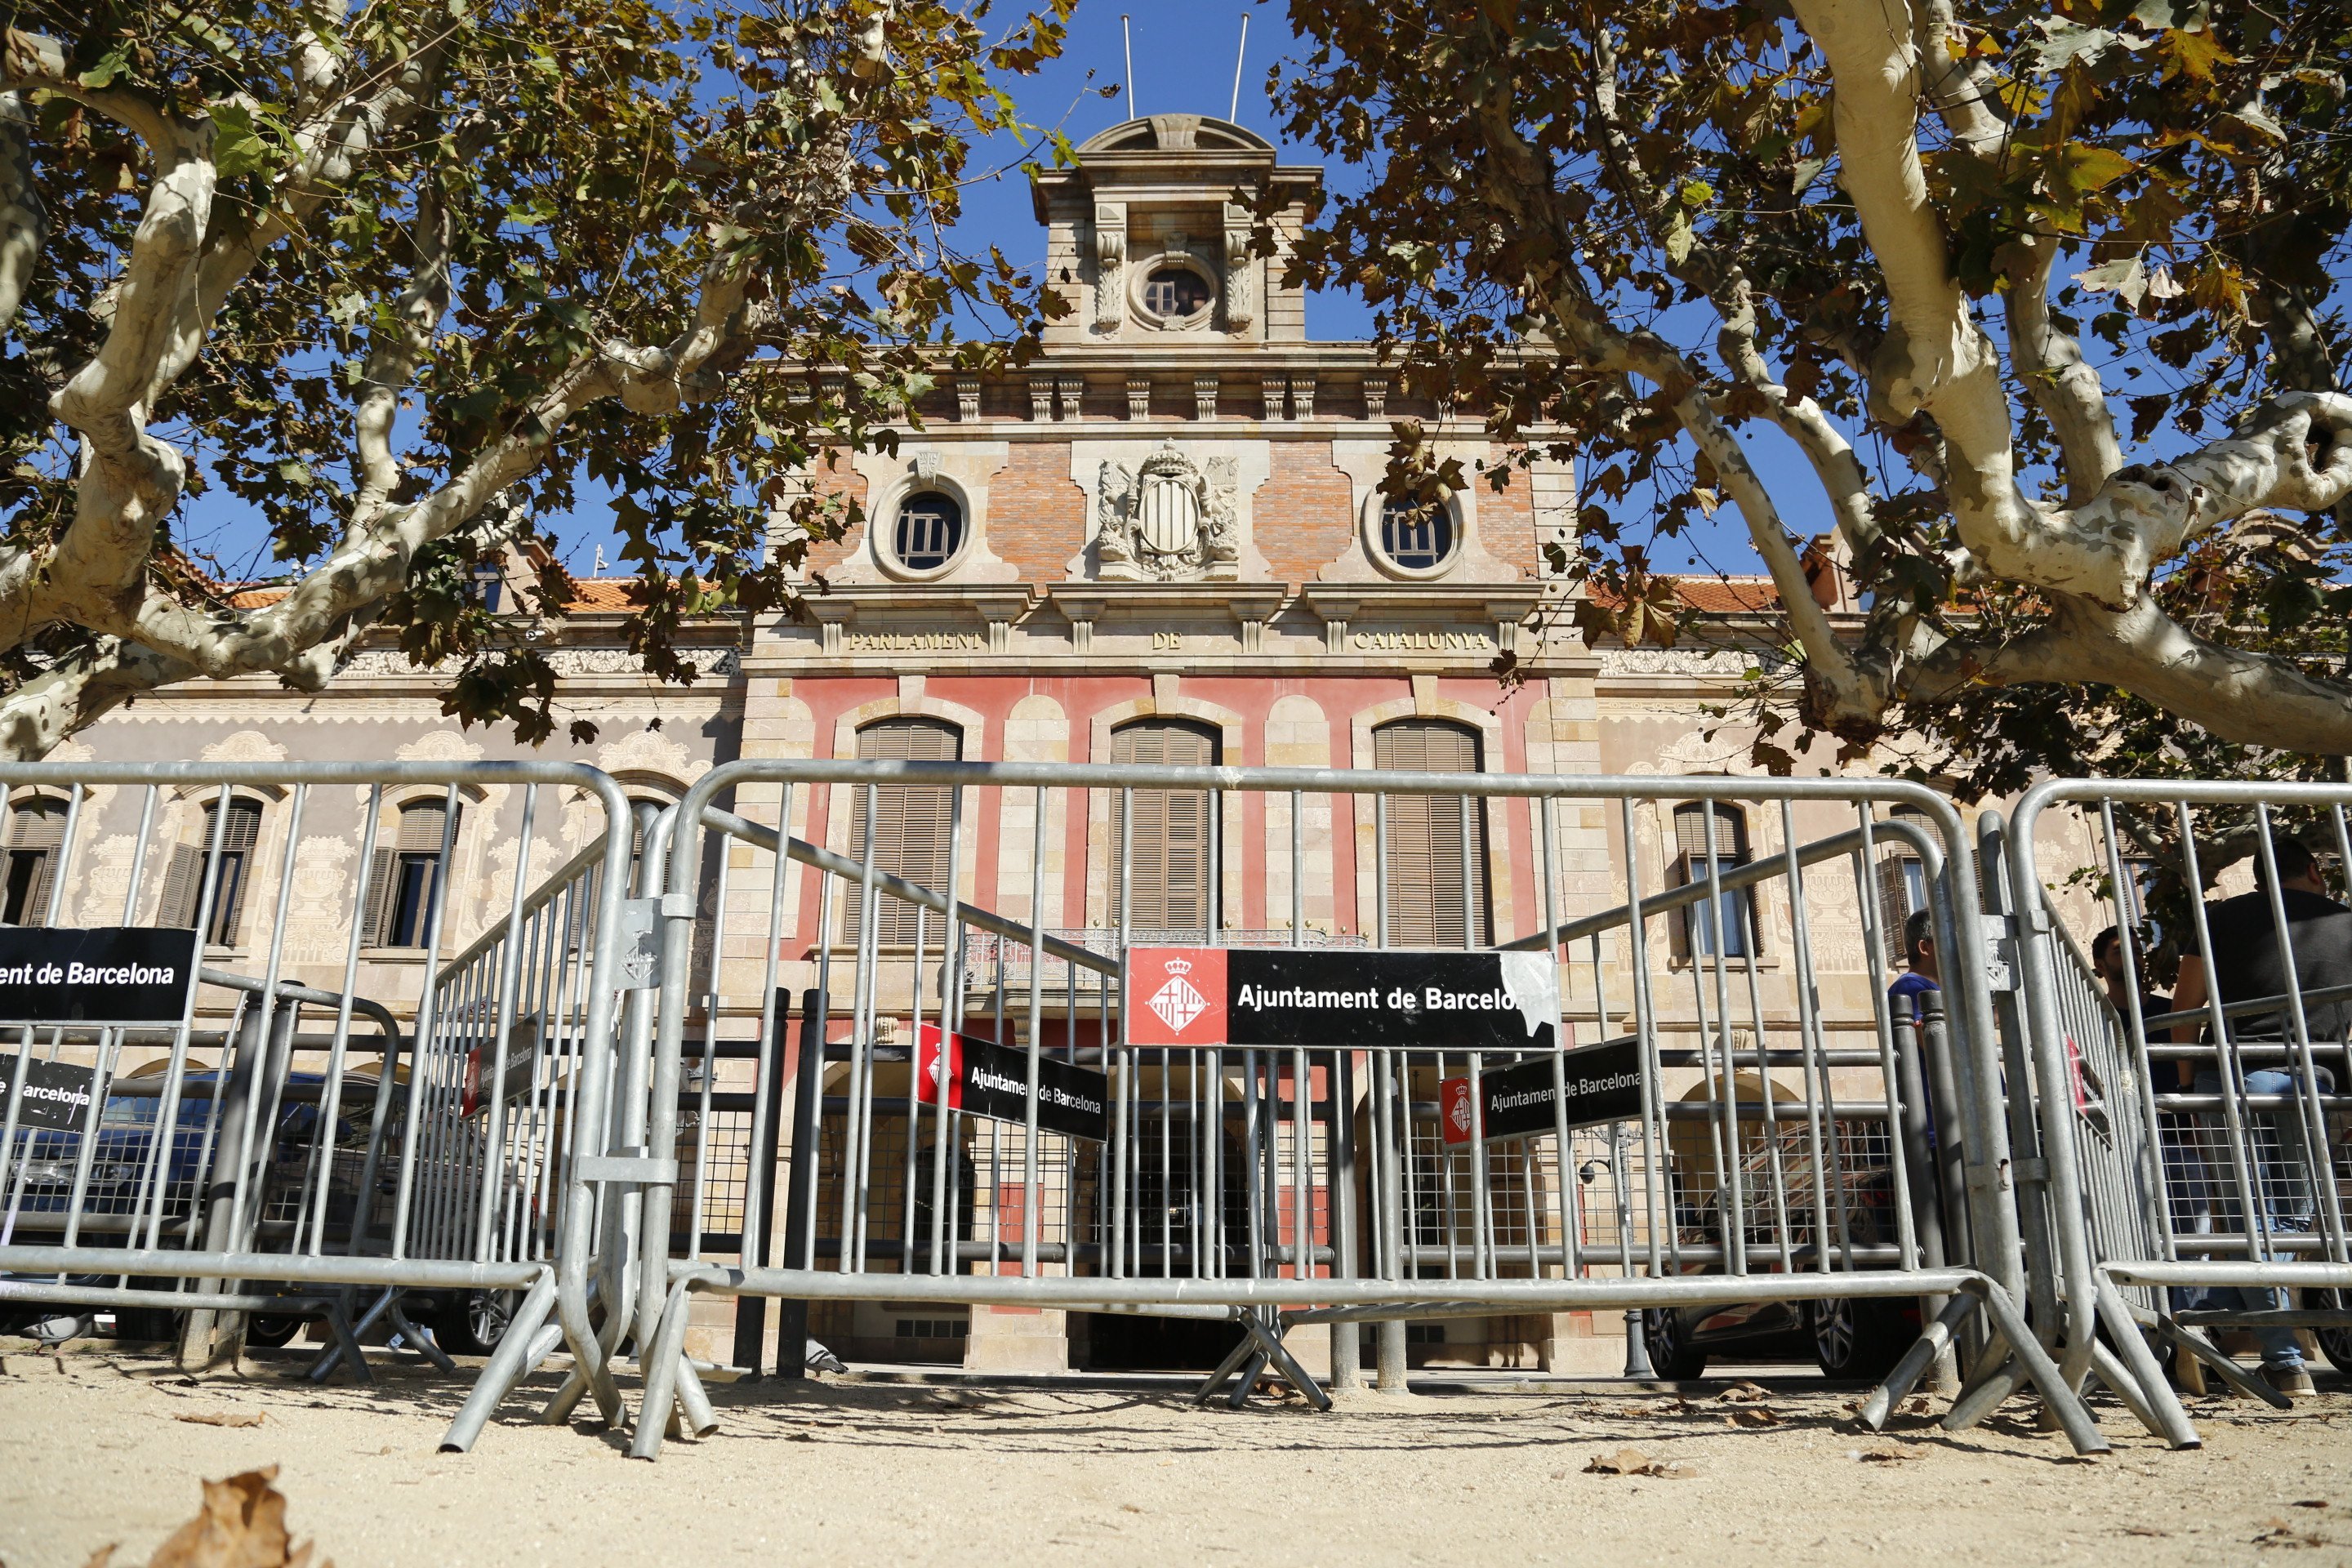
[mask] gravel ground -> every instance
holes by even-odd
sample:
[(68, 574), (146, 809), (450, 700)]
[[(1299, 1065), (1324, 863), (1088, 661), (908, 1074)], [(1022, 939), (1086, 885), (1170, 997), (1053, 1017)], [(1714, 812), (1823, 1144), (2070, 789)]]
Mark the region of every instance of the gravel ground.
[[(109, 1542), (135, 1564), (196, 1507), (199, 1479), (278, 1464), (292, 1529), (343, 1567), (761, 1562), (1077, 1563), (1204, 1562), (1781, 1564), (1965, 1553), (1995, 1562), (2352, 1563), (2352, 1394), (2328, 1391), (2287, 1414), (2222, 1397), (2192, 1402), (2204, 1448), (2174, 1454), (2138, 1433), (2117, 1405), (2099, 1406), (2116, 1452), (2083, 1463), (2018, 1400), (1977, 1433), (1947, 1436), (1931, 1424), (1942, 1403), (1899, 1416), (1886, 1435), (1858, 1433), (1845, 1418), (1853, 1397), (1796, 1380), (1658, 1394), (1549, 1389), (1352, 1399), (1328, 1415), (1265, 1400), (1242, 1412), (1193, 1407), (1175, 1387), (929, 1387), (846, 1379), (714, 1387), (722, 1428), (707, 1441), (671, 1444), (658, 1466), (628, 1461), (613, 1433), (529, 1426), (518, 1402), (468, 1457), (435, 1452), (463, 1384), (384, 1364), (373, 1391), (297, 1383), (291, 1361), (253, 1362), (235, 1374), (188, 1380), (162, 1359), (99, 1348), (60, 1357), (0, 1347), (0, 1563), (13, 1568), (79, 1568)], [(1629, 1447), (1667, 1476), (1594, 1473), (1587, 1466)]]

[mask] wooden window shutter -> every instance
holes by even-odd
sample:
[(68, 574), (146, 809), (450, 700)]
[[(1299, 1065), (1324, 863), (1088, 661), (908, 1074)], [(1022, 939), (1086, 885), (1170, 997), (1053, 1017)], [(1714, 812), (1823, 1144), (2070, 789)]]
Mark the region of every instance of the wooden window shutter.
[[(1213, 879), (1218, 874), (1211, 854), (1213, 797), (1208, 791), (1136, 790), (1131, 809), (1131, 874), (1125, 876), (1116, 842), (1110, 868), (1112, 921), (1119, 920), (1122, 886), (1131, 886), (1133, 914), (1129, 921), (1131, 935), (1166, 939), (1204, 931), (1211, 919)], [(1154, 719), (1125, 726), (1113, 733), (1113, 763), (1141, 765), (1210, 766), (1219, 761), (1219, 737), (1200, 725)], [(1112, 795), (1113, 832), (1118, 833), (1118, 797)]]
[[(1490, 942), (1487, 846), (1483, 802), (1471, 796), (1386, 795), (1387, 863), (1384, 892), (1390, 943), (1402, 947), (1483, 947)], [(1465, 726), (1440, 720), (1412, 719), (1383, 725), (1374, 732), (1375, 767), (1391, 771), (1474, 773), (1481, 771), (1480, 737)]]
[[(952, 872), (948, 863), (952, 791), (943, 787), (884, 784), (874, 787), (875, 868), (945, 893)], [(859, 760), (960, 761), (961, 731), (950, 723), (928, 719), (905, 718), (878, 721), (857, 732)], [(884, 895), (877, 910), (877, 941), (884, 945), (911, 946), (916, 940), (919, 914), (923, 915), (926, 943), (941, 940), (940, 919), (902, 900)], [(850, 796), (850, 833), (842, 853), (863, 864), (868, 787), (862, 784), (838, 786)], [(857, 941), (862, 922), (862, 886), (854, 877), (845, 879), (842, 934), (845, 942)]]
[(196, 924), (195, 900), (199, 897), (204, 850), (197, 846), (183, 843), (173, 846), (156, 919), (160, 927), (194, 928)]
[(362, 945), (372, 947), (383, 945), (393, 906), (396, 848), (381, 842), (381, 835), (369, 866), (363, 916)]
[(63, 845), (67, 803), (51, 797), (34, 796), (17, 804), (10, 814), (9, 850), (39, 854), (39, 866), (24, 903), (22, 924), (28, 926), (47, 925), (48, 907)]
[[(223, 862), (222, 879), (229, 878), (232, 862), (236, 868), (234, 887), (228, 889), (229, 902), (209, 941), (231, 947), (237, 942), (242, 912), (256, 867), (257, 840), (262, 813), (259, 802), (234, 797), (229, 804), (229, 815), (221, 847)], [(208, 812), (205, 841), (210, 844), (210, 816)]]

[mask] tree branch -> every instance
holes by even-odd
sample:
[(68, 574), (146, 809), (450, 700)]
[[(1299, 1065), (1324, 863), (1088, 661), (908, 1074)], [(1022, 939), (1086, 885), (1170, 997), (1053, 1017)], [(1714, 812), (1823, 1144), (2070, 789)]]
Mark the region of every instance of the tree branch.
[(12, 89), (0, 92), (0, 332), (5, 332), (14, 321), (38, 263), (47, 230), (47, 214), (34, 182), (30, 141), (31, 117), (20, 92)]

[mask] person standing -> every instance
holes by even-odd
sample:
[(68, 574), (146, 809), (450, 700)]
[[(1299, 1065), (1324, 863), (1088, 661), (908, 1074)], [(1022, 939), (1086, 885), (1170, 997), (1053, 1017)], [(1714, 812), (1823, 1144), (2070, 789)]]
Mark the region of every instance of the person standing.
[[(2231, 1004), (2352, 984), (2352, 909), (2326, 896), (2317, 857), (2295, 839), (2281, 837), (2271, 841), (2287, 952), (2284, 953), (2266, 873), (2258, 860), (2256, 891), (2208, 905), (2204, 912), (2210, 950), (2184, 953), (2172, 1005), (2180, 1012), (2202, 1011), (2211, 1000)], [(2334, 1075), (2315, 1063), (2308, 1081), (2302, 1069), (2292, 1011), (2281, 1008), (2227, 1020), (2227, 1039), (2244, 1055), (2241, 1096), (2285, 1098), (2283, 1105), (2252, 1110), (2243, 1120), (2259, 1215), (2242, 1215), (2247, 1231), (2259, 1224), (2274, 1237), (2308, 1232), (2314, 1216), (2314, 1160), (2326, 1155), (2309, 1148), (2301, 1095), (2333, 1091)], [(2254, 1329), (2266, 1382), (2289, 1396), (2313, 1393), (2312, 1379), (2292, 1330), (2274, 1327)], [(2304, 1016), (2313, 1051), (2342, 1048), (2352, 1023), (2352, 1002), (2305, 1004)], [(2282, 1289), (2217, 1288), (2204, 1291), (2199, 1305), (2274, 1311), (2288, 1306), (2288, 1293)], [(2227, 1091), (2219, 1051), (2213, 1065), (2196, 1069), (2188, 1085), (2198, 1094)], [(2175, 1041), (2212, 1041), (2205, 1023), (2187, 1019), (2174, 1027)], [(2283, 1261), (2298, 1254), (2274, 1245), (2261, 1256)]]

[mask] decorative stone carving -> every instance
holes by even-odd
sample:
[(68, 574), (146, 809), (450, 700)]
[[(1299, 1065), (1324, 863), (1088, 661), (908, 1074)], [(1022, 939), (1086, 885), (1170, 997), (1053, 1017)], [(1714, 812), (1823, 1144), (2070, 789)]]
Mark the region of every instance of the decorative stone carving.
[(1388, 378), (1381, 376), (1367, 376), (1361, 383), (1366, 418), (1376, 420), (1385, 418), (1385, 404), (1389, 387)]
[(1249, 249), (1251, 228), (1248, 211), (1228, 203), (1224, 212), (1225, 226), (1223, 235), (1224, 262), (1223, 288), (1227, 329), (1234, 332), (1245, 331), (1254, 325), (1255, 314), (1255, 268)]
[(1261, 387), (1265, 419), (1269, 422), (1281, 421), (1285, 416), (1286, 382), (1282, 377), (1267, 376), (1262, 379)]
[(956, 391), (959, 422), (967, 423), (977, 421), (981, 416), (982, 383), (977, 379), (960, 379), (956, 384)]
[(908, 453), (908, 469), (917, 485), (927, 488), (937, 483), (941, 470), (940, 455), (935, 447), (916, 447)]
[(257, 731), (247, 730), (236, 731), (225, 739), (205, 748), (201, 757), (207, 762), (277, 763), (284, 761), (289, 754), (287, 748)]
[(1055, 382), (1049, 377), (1032, 377), (1028, 384), (1033, 420), (1040, 423), (1050, 422), (1053, 417)]
[(1196, 417), (1204, 421), (1216, 418), (1220, 384), (1219, 378), (1215, 374), (1195, 375), (1193, 383), (1196, 406)]
[(1058, 380), (1060, 405), (1059, 417), (1065, 420), (1076, 420), (1080, 416), (1085, 384), (1083, 378), (1066, 377)]
[(1126, 383), (1128, 416), (1135, 421), (1149, 418), (1151, 384), (1147, 378), (1134, 378)]
[(1740, 651), (1649, 647), (1601, 647), (1597, 650), (1601, 676), (1660, 675), (1738, 678), (1753, 662), (1752, 655)]
[(1314, 416), (1317, 385), (1316, 378), (1309, 376), (1290, 378), (1289, 390), (1294, 417), (1300, 420), (1311, 420)]
[(1095, 230), (1097, 279), (1095, 289), (1094, 324), (1102, 331), (1116, 331), (1125, 322), (1124, 274), (1127, 249), (1126, 208), (1123, 204), (1097, 204), (1096, 210)]
[[(624, 646), (561, 647), (545, 650), (545, 659), (559, 677), (645, 676), (641, 659)], [(361, 679), (404, 678), (439, 680), (445, 676), (434, 667), (414, 665), (405, 653), (396, 649), (368, 649), (352, 656), (342, 668), (345, 676)], [(695, 661), (703, 675), (732, 674), (737, 667), (734, 649), (693, 650)]]
[(1232, 580), (1238, 576), (1239, 542), (1235, 497), (1235, 465), (1232, 458), (1213, 458), (1198, 465), (1169, 442), (1145, 458), (1134, 473), (1108, 460), (1099, 467), (1097, 485), (1097, 553), (1103, 578), (1132, 581)]

